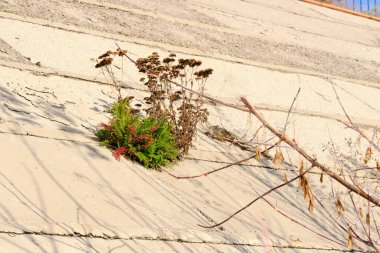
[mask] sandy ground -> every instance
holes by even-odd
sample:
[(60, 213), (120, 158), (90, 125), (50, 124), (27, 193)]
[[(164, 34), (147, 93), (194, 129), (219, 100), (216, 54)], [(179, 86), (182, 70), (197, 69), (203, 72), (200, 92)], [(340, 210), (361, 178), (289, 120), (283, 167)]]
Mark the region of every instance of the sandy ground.
[(21, 55), (18, 51), (14, 49), (8, 44), (4, 41), (0, 39), (0, 59), (5, 60), (10, 60), (24, 63), (28, 63), (29, 61), (29, 60)]
[[(52, 21), (154, 41), (166, 44), (195, 49), (217, 55), (224, 55), (266, 63), (293, 67), (364, 80), (375, 81), (380, 81), (380, 48), (380, 28), (378, 24), (351, 26), (346, 20), (333, 17), (328, 17), (331, 11), (326, 9), (326, 14), (322, 14), (317, 11), (313, 11), (315, 7), (308, 5), (298, 5), (296, 10), (300, 12), (295, 14), (288, 12), (294, 7), (292, 2), (272, 5), (268, 4), (263, 1), (236, 1), (232, 4), (228, 1), (164, 1), (108, 1), (82, 0), (59, 1), (8, 0), (0, 2), (0, 9), (5, 12)], [(321, 25), (315, 26), (302, 24), (297, 19), (310, 20)], [(342, 47), (342, 42), (348, 46)], [(266, 13), (264, 18), (261, 13)]]
[[(325, 207), (317, 205), (313, 213), (309, 213), (297, 182), (268, 196), (267, 200), (275, 205), (275, 210), (262, 200), (218, 229), (203, 229), (197, 224), (215, 224), (247, 203), (255, 196), (282, 182), (284, 170), (290, 178), (298, 173), (296, 168), (290, 166), (279, 171), (270, 160), (252, 160), (197, 180), (175, 180), (167, 174), (149, 171), (125, 159), (120, 162), (113, 159), (109, 150), (99, 147), (93, 133), (99, 123), (108, 120), (105, 111), (112, 102), (114, 95), (91, 58), (115, 47), (115, 41), (130, 51), (132, 57), (137, 58), (156, 51), (163, 56), (174, 51), (180, 56), (196, 57), (215, 70), (207, 86), (207, 94), (240, 106), (239, 98), (243, 95), (279, 130), (284, 125), (289, 107), (299, 87), (301, 91), (287, 130), (308, 152), (331, 166), (348, 156), (356, 158), (344, 165), (353, 170), (360, 155), (349, 143), (357, 140), (358, 134), (344, 126), (336, 120), (347, 121), (331, 86), (336, 87), (342, 102), (352, 118), (365, 132), (378, 139), (380, 97), (379, 70), (379, 24), (374, 22), (291, 1), (234, 1), (234, 6), (227, 1), (47, 1), (24, 1), (2, 0), (0, 6), (0, 151), (3, 165), (0, 174), (0, 233), (1, 247), (8, 252), (293, 252), (347, 251), (347, 235), (333, 221), (346, 222), (336, 213), (329, 183), (319, 183), (320, 173), (314, 169), (310, 175), (313, 192)], [(252, 154), (228, 143), (219, 142), (204, 135), (210, 125), (220, 125), (240, 136), (255, 133), (258, 124), (246, 113), (208, 102), (209, 122), (200, 126), (196, 142), (186, 159), (175, 165), (171, 172), (180, 175), (192, 175), (218, 168), (248, 157)], [(138, 82), (140, 74), (128, 64), (124, 93), (142, 97), (147, 93)], [(357, 172), (358, 182), (368, 185), (368, 190), (379, 196), (378, 174)], [(352, 210), (346, 209), (345, 220), (353, 223), (357, 230), (361, 227)], [(288, 159), (299, 162), (299, 155), (284, 148)], [(344, 189), (333, 183), (334, 190), (343, 196)], [(358, 241), (354, 241), (355, 249), (367, 248)], [(337, 242), (327, 240), (311, 231), (317, 231)], [(279, 211), (297, 219), (303, 226), (284, 216)], [(358, 146), (361, 153), (367, 146), (363, 140)], [(374, 208), (374, 218), (379, 220), (379, 209)], [(333, 214), (333, 219), (328, 218), (324, 208)], [(338, 157), (334, 151), (335, 146), (339, 146)], [(367, 204), (357, 200), (360, 207)], [(265, 132), (258, 141), (265, 140)], [(350, 200), (345, 196), (343, 203)]]

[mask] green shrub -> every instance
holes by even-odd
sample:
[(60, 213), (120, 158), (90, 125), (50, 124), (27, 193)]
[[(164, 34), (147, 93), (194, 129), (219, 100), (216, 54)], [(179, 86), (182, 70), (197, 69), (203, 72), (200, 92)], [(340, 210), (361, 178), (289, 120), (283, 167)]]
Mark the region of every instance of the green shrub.
[(157, 168), (168, 165), (173, 161), (177, 159), (179, 155), (178, 151), (175, 147), (175, 138), (172, 134), (172, 127), (163, 117), (157, 118), (150, 116), (142, 118), (133, 113), (129, 106), (129, 98), (117, 101), (113, 106), (112, 111), (112, 117), (108, 124), (102, 124), (96, 135), (100, 140), (102, 145), (107, 147), (113, 149), (113, 155), (118, 161), (121, 156), (126, 156), (140, 163), (147, 168)]

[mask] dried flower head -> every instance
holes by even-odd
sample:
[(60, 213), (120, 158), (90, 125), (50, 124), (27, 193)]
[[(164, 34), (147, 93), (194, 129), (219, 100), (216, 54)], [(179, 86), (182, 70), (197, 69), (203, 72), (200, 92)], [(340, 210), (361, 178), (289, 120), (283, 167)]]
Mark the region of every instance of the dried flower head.
[(307, 177), (307, 173), (305, 173), (304, 168), (304, 163), (302, 159), (299, 166), (300, 181), (299, 186), (303, 191), (305, 200), (308, 200), (309, 205), (308, 208), (309, 211), (312, 212), (314, 208), (314, 197)]
[(104, 59), (100, 61), (100, 62), (95, 65), (95, 68), (98, 68), (109, 65), (112, 63), (113, 59), (114, 58), (104, 58)]
[(98, 59), (100, 59), (110, 56), (112, 53), (112, 51), (107, 51), (107, 52), (99, 56)]
[(282, 164), (284, 161), (284, 157), (282, 153), (279, 149), (276, 149), (276, 151), (275, 155), (273, 159), (273, 163), (277, 165), (282, 165)]

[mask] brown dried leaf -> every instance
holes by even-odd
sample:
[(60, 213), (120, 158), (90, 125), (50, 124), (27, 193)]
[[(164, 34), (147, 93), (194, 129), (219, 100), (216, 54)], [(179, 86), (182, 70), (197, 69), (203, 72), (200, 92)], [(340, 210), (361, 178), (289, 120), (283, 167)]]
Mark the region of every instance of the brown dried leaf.
[(288, 182), (288, 178), (285, 172), (283, 173), (284, 177), (284, 181), (287, 182)]
[(336, 203), (335, 204), (339, 215), (342, 215), (345, 210), (338, 196)]
[(309, 185), (307, 177), (307, 173), (303, 174), (304, 172), (304, 162), (301, 160), (299, 168), (300, 179), (300, 183), (299, 186), (303, 191), (304, 195), (304, 199), (306, 200), (308, 199), (309, 201), (308, 211), (312, 212), (314, 208), (314, 199), (313, 194)]
[(301, 160), (299, 168), (299, 172), (301, 175), (304, 171), (304, 164), (303, 160)]
[(304, 165), (303, 160), (301, 160), (299, 168), (299, 174), (301, 175), (303, 176), (300, 176), (300, 182), (299, 186), (304, 192), (305, 193), (306, 191), (306, 187), (305, 189), (306, 184), (306, 180), (305, 175), (302, 175), (303, 174), (304, 172)]
[(367, 225), (370, 225), (370, 218), (369, 211), (366, 215), (366, 221)]
[[(268, 150), (267, 145), (265, 145), (264, 154), (266, 156), (268, 156)], [(379, 164), (379, 166), (380, 166), (380, 165)]]
[(320, 176), (320, 183), (323, 183), (323, 171)]
[(380, 173), (380, 161), (378, 160), (376, 164), (377, 171)]
[(366, 153), (364, 159), (364, 163), (367, 164), (369, 160), (370, 160), (372, 155), (372, 151), (371, 147), (368, 147), (366, 151)]
[(308, 210), (311, 212), (313, 211), (314, 207), (314, 198), (312, 193), (309, 187), (309, 195), (308, 193), (309, 199), (309, 206)]
[(260, 161), (261, 159), (262, 161), (261, 152), (261, 151), (259, 147), (256, 147), (256, 159)]
[(348, 248), (351, 250), (353, 248), (353, 244), (352, 231), (351, 227), (349, 227), (348, 236)]
[(95, 68), (99, 68), (104, 66), (109, 65), (112, 63), (113, 59), (114, 58), (104, 58), (104, 59), (100, 61), (100, 62), (95, 65)]
[(276, 152), (275, 155), (273, 159), (273, 163), (277, 165), (281, 165), (283, 163), (284, 159), (284, 157), (281, 151), (277, 149), (276, 148)]
[(360, 218), (363, 218), (364, 214), (363, 216), (363, 210), (360, 206), (359, 211)]

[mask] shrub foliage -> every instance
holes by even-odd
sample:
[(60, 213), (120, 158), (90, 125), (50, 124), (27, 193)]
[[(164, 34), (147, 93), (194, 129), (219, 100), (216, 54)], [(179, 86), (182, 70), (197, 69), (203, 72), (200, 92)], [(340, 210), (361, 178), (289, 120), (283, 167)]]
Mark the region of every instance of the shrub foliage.
[(147, 168), (158, 168), (169, 164), (178, 158), (179, 153), (175, 146), (175, 139), (171, 132), (172, 126), (166, 122), (164, 118), (156, 118), (149, 116), (142, 118), (133, 113), (129, 106), (129, 99), (127, 98), (115, 102), (112, 109), (112, 119), (106, 124), (103, 123), (96, 134), (104, 146), (113, 149), (113, 156), (119, 160), (120, 156), (124, 155), (140, 163)]
[[(111, 80), (110, 84), (117, 93), (117, 101), (113, 106), (111, 120), (106, 124), (102, 124), (96, 134), (99, 138), (102, 144), (112, 149), (114, 157), (119, 160), (122, 155), (127, 156), (139, 162), (148, 168), (156, 168), (167, 165), (171, 162), (188, 153), (197, 131), (198, 122), (203, 122), (207, 120), (208, 113), (204, 105), (203, 93), (208, 78), (214, 70), (210, 69), (199, 70), (203, 62), (193, 59), (176, 59), (176, 55), (172, 54), (161, 60), (157, 53), (153, 53), (145, 58), (140, 58), (136, 62), (127, 55), (127, 51), (119, 48), (115, 51), (108, 51), (98, 57), (96, 67), (101, 68), (103, 73), (109, 76)], [(125, 57), (134, 63), (139, 71), (144, 76), (140, 81), (147, 86), (150, 94), (135, 105), (141, 109), (132, 109), (130, 105), (131, 97), (122, 99), (121, 88), (121, 83), (116, 79), (113, 71), (114, 59), (120, 57), (123, 65)]]

